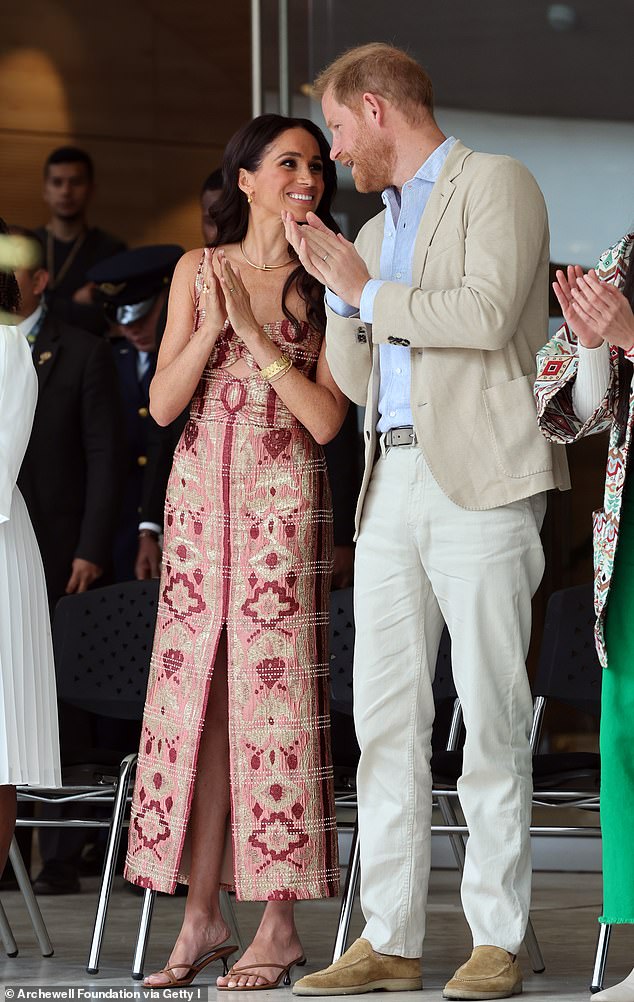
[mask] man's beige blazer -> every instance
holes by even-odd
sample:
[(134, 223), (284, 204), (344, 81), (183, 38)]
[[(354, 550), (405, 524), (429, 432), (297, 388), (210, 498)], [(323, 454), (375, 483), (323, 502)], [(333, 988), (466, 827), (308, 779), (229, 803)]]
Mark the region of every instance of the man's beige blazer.
[[(353, 401), (366, 407), (364, 428), (365, 470), (357, 511), (357, 526), (376, 453), (379, 381), (379, 344), (402, 344), (411, 350), (411, 408), (418, 441), (437, 484), (457, 505), (470, 509), (490, 509), (554, 487), (565, 489), (569, 484), (564, 448), (548, 443), (537, 426), (533, 387), (536, 351), (547, 341), (549, 238), (546, 210), (540, 190), (526, 166), (508, 157), (472, 152), (458, 141), (451, 149), (423, 213), (413, 255), (412, 286), (386, 281), (375, 296), (372, 325), (355, 318), (343, 318), (327, 308), (327, 359), (337, 384)], [(355, 243), (373, 278), (378, 278), (385, 215), (382, 211), (362, 228)]]

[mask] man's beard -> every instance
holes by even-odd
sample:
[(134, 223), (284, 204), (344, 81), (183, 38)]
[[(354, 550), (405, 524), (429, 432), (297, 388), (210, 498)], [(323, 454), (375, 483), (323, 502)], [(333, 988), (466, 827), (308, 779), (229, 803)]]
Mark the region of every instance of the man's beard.
[(353, 161), (354, 167), (353, 179), (357, 190), (362, 193), (381, 192), (393, 183), (393, 170), (396, 158), (394, 149), (386, 139), (380, 140), (370, 137), (369, 129), (365, 128), (358, 135), (354, 154), (347, 157)]

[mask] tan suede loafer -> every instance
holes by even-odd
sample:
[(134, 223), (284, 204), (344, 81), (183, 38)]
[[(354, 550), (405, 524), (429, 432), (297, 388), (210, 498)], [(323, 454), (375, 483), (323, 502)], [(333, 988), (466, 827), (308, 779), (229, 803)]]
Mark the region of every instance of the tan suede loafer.
[(400, 991), (418, 990), (422, 988), (421, 963), (420, 959), (405, 958), (380, 954), (374, 951), (369, 941), (362, 938), (355, 941), (340, 959), (326, 969), (303, 977), (295, 983), (292, 990), (296, 995), (325, 996), (359, 994), (377, 990)]
[(457, 970), (454, 976), (446, 985), (443, 992), (443, 998), (455, 1000), (481, 1000), (505, 998), (522, 993), (522, 976), (517, 959), (512, 961), (506, 950), (493, 946), (478, 946), (473, 951), (469, 960)]

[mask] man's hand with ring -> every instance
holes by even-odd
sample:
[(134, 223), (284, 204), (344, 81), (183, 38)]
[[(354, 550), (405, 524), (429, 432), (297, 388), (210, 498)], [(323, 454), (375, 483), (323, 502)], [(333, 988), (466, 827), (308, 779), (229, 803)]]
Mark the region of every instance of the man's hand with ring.
[(335, 234), (312, 212), (308, 213), (306, 219), (307, 225), (299, 226), (290, 212), (283, 212), (282, 216), (286, 237), (295, 250), (302, 264), (308, 272), (329, 288), (334, 293), (351, 306), (359, 308), (362, 290), (371, 277), (365, 263), (356, 250), (353, 244), (340, 234)]

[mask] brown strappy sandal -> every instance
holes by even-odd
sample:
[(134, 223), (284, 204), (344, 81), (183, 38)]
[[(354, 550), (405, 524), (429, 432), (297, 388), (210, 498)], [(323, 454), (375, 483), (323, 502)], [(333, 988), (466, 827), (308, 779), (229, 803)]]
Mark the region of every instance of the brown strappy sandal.
[(263, 982), (262, 984), (238, 986), (233, 987), (216, 985), (216, 991), (252, 991), (273, 989), (279, 987), (280, 981), (286, 987), (291, 985), (291, 969), (296, 966), (302, 966), (306, 964), (306, 957), (302, 955), (285, 966), (280, 964), (263, 962), (242, 967), (233, 967), (228, 971), (229, 976), (240, 976), (252, 971), (258, 971), (264, 968), (275, 968), (281, 971), (275, 980), (265, 980), (262, 975), (257, 975)]
[[(143, 988), (160, 990), (171, 989), (177, 987), (185, 987), (191, 984), (199, 973), (207, 966), (217, 960), (223, 960), (223, 975), (227, 975), (228, 971), (227, 958), (239, 948), (234, 945), (216, 947), (204, 954), (191, 964), (181, 963), (173, 964), (153, 973), (150, 977), (157, 975), (166, 975), (169, 980), (165, 983), (155, 984), (147, 983), (144, 979)], [(175, 977), (172, 971), (185, 969), (188, 973), (180, 978)]]

